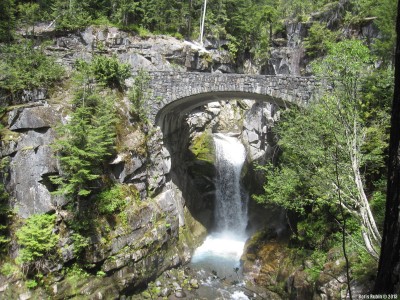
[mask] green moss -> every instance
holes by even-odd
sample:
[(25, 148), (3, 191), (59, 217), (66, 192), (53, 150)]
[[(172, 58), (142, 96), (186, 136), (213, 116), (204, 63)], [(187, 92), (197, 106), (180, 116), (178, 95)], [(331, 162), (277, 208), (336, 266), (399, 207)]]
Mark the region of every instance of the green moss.
[(195, 219), (193, 217), (186, 207), (184, 209), (185, 226), (179, 227), (179, 240), (178, 247), (183, 253), (186, 246), (190, 248), (190, 249), (194, 249), (200, 245), (204, 239), (207, 233), (207, 229), (199, 222)]
[(212, 136), (210, 132), (206, 131), (199, 135), (194, 138), (189, 148), (189, 150), (193, 153), (196, 158), (196, 159), (201, 160), (212, 163), (214, 162), (214, 149)]
[(15, 141), (17, 141), (20, 135), (19, 133), (12, 131), (6, 128), (4, 128), (0, 130), (0, 134), (1, 140), (5, 142), (5, 143), (9, 143)]

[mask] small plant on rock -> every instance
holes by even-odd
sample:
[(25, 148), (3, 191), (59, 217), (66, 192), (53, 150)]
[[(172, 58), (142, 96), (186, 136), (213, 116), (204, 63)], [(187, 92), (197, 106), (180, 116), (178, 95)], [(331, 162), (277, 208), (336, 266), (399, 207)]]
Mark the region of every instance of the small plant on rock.
[(21, 265), (33, 265), (38, 270), (43, 269), (45, 259), (47, 259), (49, 254), (53, 253), (58, 242), (59, 236), (54, 233), (54, 228), (56, 216), (54, 215), (40, 214), (36, 214), (29, 217), (24, 224), (16, 233), (18, 243), (21, 247), (17, 261)]

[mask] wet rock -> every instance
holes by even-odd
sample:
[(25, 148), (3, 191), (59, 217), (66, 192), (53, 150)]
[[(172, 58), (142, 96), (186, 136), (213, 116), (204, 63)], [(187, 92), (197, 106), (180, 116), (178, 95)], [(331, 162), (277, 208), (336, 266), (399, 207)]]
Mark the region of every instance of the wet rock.
[(182, 288), (177, 282), (173, 282), (172, 285), (173, 286), (175, 291), (179, 291), (183, 289)]
[(161, 297), (167, 297), (171, 294), (171, 290), (169, 288), (165, 287), (161, 289), (160, 294)]
[(190, 283), (190, 287), (196, 289), (200, 288), (199, 287), (199, 284), (197, 279), (191, 279), (189, 283)]
[(26, 300), (31, 299), (32, 295), (33, 294), (29, 291), (26, 292), (21, 294), (20, 294), (18, 299), (21, 300)]
[(175, 297), (180, 298), (184, 298), (186, 297), (186, 293), (184, 291), (180, 290), (175, 292)]
[(8, 288), (9, 284), (8, 283), (1, 286), (0, 287), (0, 292), (3, 292)]

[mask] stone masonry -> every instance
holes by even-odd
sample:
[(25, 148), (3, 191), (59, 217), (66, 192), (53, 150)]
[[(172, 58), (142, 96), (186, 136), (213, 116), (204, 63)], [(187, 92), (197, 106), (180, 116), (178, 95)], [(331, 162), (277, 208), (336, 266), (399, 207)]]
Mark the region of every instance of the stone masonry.
[(148, 90), (151, 91), (149, 96), (147, 105), (149, 113), (149, 119), (159, 125), (163, 118), (167, 114), (177, 114), (181, 115), (188, 112), (194, 108), (209, 102), (230, 99), (248, 99), (265, 101), (274, 103), (280, 106), (287, 106), (292, 104), (301, 105), (305, 105), (310, 101), (317, 90), (318, 82), (314, 77), (276, 76), (237, 74), (207, 73), (193, 72), (153, 71), (148, 73), (151, 78), (149, 83)]

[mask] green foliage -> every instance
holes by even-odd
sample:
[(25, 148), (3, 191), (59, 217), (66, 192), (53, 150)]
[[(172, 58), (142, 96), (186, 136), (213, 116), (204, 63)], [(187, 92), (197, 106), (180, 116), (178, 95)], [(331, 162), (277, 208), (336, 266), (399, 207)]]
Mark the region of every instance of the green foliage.
[(8, 262), (4, 262), (1, 267), (0, 272), (3, 275), (9, 277), (16, 275), (19, 271), (19, 267), (16, 265), (12, 263)]
[(364, 79), (368, 73), (368, 67), (372, 67), (372, 57), (368, 48), (359, 40), (345, 40), (337, 43), (330, 43), (328, 53), (324, 58), (312, 63), (313, 71), (319, 76), (323, 78), (328, 78), (328, 83), (334, 85), (336, 90), (344, 93), (343, 96), (351, 98), (355, 100), (358, 99), (358, 93), (362, 84), (361, 79)]
[(0, 3), (0, 42), (6, 42), (10, 43), (13, 38), (14, 32), (14, 27), (16, 22), (15, 13), (15, 0), (2, 0)]
[(375, 278), (377, 270), (377, 261), (364, 249), (360, 247), (353, 252), (354, 257), (352, 264), (352, 270), (354, 279), (361, 281), (365, 281), (367, 282), (371, 280), (371, 278)]
[[(39, 21), (39, 12), (40, 8), (39, 4), (35, 3), (19, 3), (17, 7), (19, 18), (18, 20), (25, 29), (26, 34), (34, 34), (34, 28), (35, 22)], [(31, 29), (31, 32), (29, 32), (29, 29)]]
[[(94, 80), (99, 84), (105, 87), (123, 89), (125, 85), (125, 81), (131, 74), (130, 69), (130, 65), (119, 62), (118, 58), (115, 55), (111, 57), (100, 55), (96, 55), (90, 63), (83, 60), (78, 60), (75, 62), (75, 66), (78, 72), (75, 75), (75, 81), (77, 86), (82, 84), (86, 85), (87, 90), (91, 88), (90, 82)], [(80, 89), (81, 93), (87, 93), (86, 89)], [(77, 92), (79, 93), (79, 89)]]
[(28, 42), (26, 43), (9, 45), (1, 47), (0, 52), (1, 59), (0, 64), (0, 72), (2, 75), (0, 78), (0, 88), (14, 94), (19, 91), (26, 89), (32, 89), (42, 87), (49, 87), (55, 82), (61, 79), (64, 73), (64, 69), (51, 58), (45, 55), (42, 49), (33, 48), (33, 45)]
[(58, 152), (62, 171), (60, 175), (51, 177), (52, 182), (58, 186), (56, 194), (61, 194), (72, 197), (88, 196), (92, 190), (98, 187), (94, 181), (99, 178), (103, 171), (103, 164), (107, 158), (111, 156), (114, 147), (115, 139), (115, 111), (112, 100), (108, 97), (100, 98), (99, 94), (92, 94), (92, 99), (97, 104), (93, 107), (84, 106), (84, 99), (81, 98), (82, 104), (72, 113), (70, 122), (67, 124), (58, 128), (58, 133), (60, 137), (54, 144), (54, 149)]
[(114, 11), (111, 17), (114, 22), (125, 27), (129, 25), (133, 20), (134, 22), (135, 17), (138, 13), (142, 13), (143, 11), (140, 7), (140, 3), (138, 2), (126, 0), (115, 0), (113, 4), (114, 4)]
[(110, 58), (105, 56), (95, 56), (92, 61), (90, 66), (95, 78), (98, 82), (103, 84), (111, 88), (123, 88), (125, 79), (126, 79), (131, 75), (130, 68), (129, 64), (120, 63), (116, 55)]
[[(344, 2), (324, 0), (214, 0), (207, 3), (205, 26), (205, 37), (230, 40), (232, 45), (228, 45), (232, 54), (237, 53), (236, 59), (246, 54), (259, 61), (267, 60), (273, 34), (283, 32), (282, 24), (289, 22), (304, 22), (309, 20), (312, 14), (314, 18), (331, 29), (341, 26), (357, 28), (368, 22), (373, 22), (380, 31), (379, 37), (369, 42), (384, 64), (388, 65), (392, 63), (395, 37), (396, 0), (387, 0), (377, 1), (369, 0), (357, 1), (353, 0)], [(13, 39), (17, 18), (26, 30), (34, 30), (35, 21), (53, 21), (58, 30), (76, 30), (92, 24), (114, 26), (138, 32), (142, 36), (148, 36), (149, 32), (168, 34), (179, 37), (199, 39), (198, 21), (203, 11), (203, 0), (178, 1), (154, 0), (131, 1), (127, 0), (89, 0), (85, 1), (65, 0), (37, 1), (37, 4), (12, 0), (3, 0), (0, 5), (0, 41), (9, 41)], [(326, 43), (336, 36), (319, 24), (314, 24), (310, 31), (311, 35), (307, 47), (312, 57), (320, 49), (326, 51)]]
[(279, 12), (285, 17), (292, 19), (303, 20), (304, 17), (316, 11), (320, 10), (324, 10), (326, 4), (336, 4), (338, 1), (322, 0), (283, 0), (277, 1), (279, 4)]
[(338, 33), (330, 30), (320, 23), (313, 23), (309, 31), (307, 36), (304, 41), (304, 46), (309, 56), (314, 57), (321, 56), (327, 53), (330, 45), (335, 42), (338, 37)]
[(122, 185), (115, 185), (109, 189), (104, 191), (99, 194), (97, 198), (99, 211), (103, 214), (110, 214), (122, 211), (126, 207), (127, 203), (126, 196), (127, 198), (126, 188)]
[(320, 274), (323, 270), (324, 269), (324, 265), (327, 259), (327, 254), (323, 251), (316, 250), (312, 252), (312, 253), (309, 257), (311, 264), (311, 266), (305, 269), (305, 272), (309, 274), (314, 282), (318, 279)]
[(77, 63), (77, 71), (74, 77), (75, 91), (73, 102), (75, 108), (68, 123), (57, 128), (58, 138), (52, 146), (59, 156), (61, 171), (59, 175), (50, 177), (51, 180), (57, 187), (55, 194), (61, 194), (73, 199), (77, 199), (88, 196), (92, 191), (100, 188), (99, 178), (104, 172), (104, 164), (114, 151), (116, 132), (115, 133), (116, 116), (113, 98), (108, 95), (109, 91), (103, 89), (99, 89), (92, 81), (93, 75), (91, 65), (79, 60)]
[(24, 224), (16, 233), (18, 244), (23, 247), (20, 250), (17, 260), (20, 264), (29, 263), (43, 258), (54, 250), (58, 241), (58, 235), (53, 232), (55, 223), (56, 215), (36, 214), (29, 217)]
[[(334, 88), (328, 94), (308, 105), (307, 109), (293, 108), (283, 113), (280, 123), (274, 128), (280, 139), (278, 143), (282, 153), (276, 165), (268, 165), (263, 168), (266, 173), (265, 193), (254, 198), (259, 202), (276, 204), (301, 215), (300, 221), (297, 225), (297, 239), (303, 247), (318, 249), (329, 247), (335, 240), (335, 232), (339, 232), (342, 216), (347, 218), (346, 232), (355, 232), (365, 225), (359, 216), (360, 182), (363, 187), (372, 189), (366, 193), (372, 193), (377, 179), (381, 178), (386, 146), (385, 128), (382, 124), (365, 120), (362, 107), (363, 101), (362, 95), (369, 94), (365, 89), (362, 94), (360, 88), (370, 86), (365, 84), (371, 62), (371, 56), (368, 49), (359, 41), (351, 40), (329, 45), (326, 57), (318, 63), (314, 63), (314, 70), (328, 81)], [(338, 194), (340, 190), (341, 203), (345, 208), (345, 216), (338, 214), (339, 201)], [(385, 115), (386, 107), (376, 105), (377, 115)], [(382, 199), (376, 194), (378, 206), (382, 205)]]
[(375, 22), (381, 34), (379, 38), (375, 39), (373, 45), (373, 49), (376, 54), (383, 59), (383, 63), (390, 66), (393, 63), (396, 40), (396, 35), (395, 28), (397, 12), (397, 6), (398, 4), (396, 0), (384, 0), (380, 1), (373, 1), (376, 6), (373, 11), (374, 15), (378, 17)]
[(89, 246), (89, 240), (88, 238), (83, 236), (79, 233), (76, 233), (76, 232), (72, 234), (71, 238), (73, 242), (74, 250), (74, 254), (78, 256), (81, 252)]
[[(334, 245), (337, 241), (337, 236), (334, 234), (340, 230), (339, 225), (335, 222), (332, 211), (326, 204), (320, 208), (318, 207), (313, 207), (312, 212), (306, 215), (297, 225), (297, 232), (295, 237), (295, 241), (301, 246), (307, 249), (315, 249), (323, 251), (327, 250)], [(341, 220), (338, 216), (336, 220)], [(335, 215), (338, 215), (337, 211)]]
[[(380, 227), (381, 232), (383, 231), (383, 227), (385, 216), (386, 193), (386, 189), (382, 189), (382, 191), (378, 190), (374, 192), (371, 198), (371, 202), (370, 203), (373, 214), (378, 226), (379, 229)], [(386, 181), (384, 185), (385, 187), (386, 185)]]
[(384, 66), (388, 66), (392, 65), (394, 56), (396, 32), (395, 31), (396, 26), (397, 4), (397, 0), (384, 0), (378, 1), (370, 0), (356, 1), (352, 0), (352, 9), (346, 17), (348, 23), (362, 25), (369, 18), (379, 30), (379, 37), (367, 42), (370, 42), (374, 53), (379, 56)]
[(33, 289), (37, 287), (38, 284), (36, 280), (30, 279), (31, 280), (27, 280), (25, 283), (25, 286), (29, 289)]
[[(305, 207), (313, 201), (303, 194), (308, 181), (303, 180), (303, 176), (301, 176), (301, 172), (297, 172), (294, 168), (286, 167), (275, 168), (271, 163), (264, 166), (258, 166), (259, 169), (264, 171), (267, 182), (264, 186), (265, 193), (261, 195), (254, 195), (253, 198), (259, 203), (267, 205), (270, 204), (274, 204), (283, 207), (288, 210), (294, 211), (300, 214), (305, 214)], [(308, 172), (303, 175), (307, 179)], [(276, 192), (278, 187), (279, 193)]]
[(211, 134), (208, 132), (204, 132), (199, 135), (196, 136), (193, 141), (189, 148), (190, 151), (195, 155), (196, 159), (203, 160), (209, 162), (213, 162), (214, 158), (214, 151), (213, 140)]
[(88, 1), (66, 0), (55, 0), (52, 7), (52, 16), (55, 21), (56, 28), (60, 30), (74, 30), (85, 27), (90, 24), (92, 18), (88, 10)]
[(148, 113), (148, 108), (146, 103), (150, 96), (150, 91), (148, 87), (148, 84), (151, 78), (148, 73), (144, 69), (140, 69), (135, 77), (133, 86), (128, 93), (128, 97), (131, 103), (131, 114), (138, 119), (143, 121), (147, 121)]

